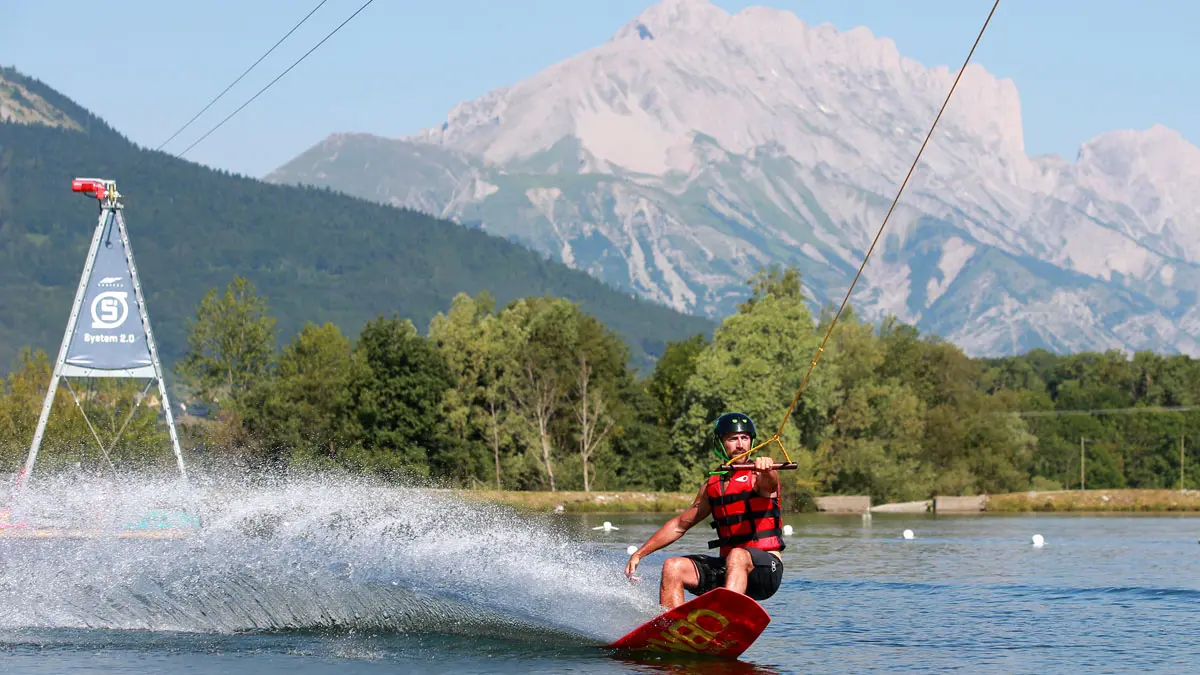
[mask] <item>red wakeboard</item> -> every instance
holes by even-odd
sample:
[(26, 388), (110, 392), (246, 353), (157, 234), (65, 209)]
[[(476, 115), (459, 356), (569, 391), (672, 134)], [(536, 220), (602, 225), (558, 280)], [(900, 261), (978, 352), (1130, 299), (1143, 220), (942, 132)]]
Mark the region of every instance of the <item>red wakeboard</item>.
[(745, 595), (719, 587), (693, 599), (645, 623), (607, 647), (623, 650), (645, 652), (666, 652), (736, 658), (750, 647), (770, 622), (770, 617), (756, 601)]

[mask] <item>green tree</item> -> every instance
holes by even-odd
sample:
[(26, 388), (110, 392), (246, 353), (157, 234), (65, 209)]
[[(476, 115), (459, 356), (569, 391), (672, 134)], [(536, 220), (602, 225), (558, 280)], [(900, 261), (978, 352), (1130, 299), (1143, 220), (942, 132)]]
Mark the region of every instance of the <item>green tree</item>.
[[(712, 421), (724, 411), (739, 410), (754, 418), (761, 443), (777, 431), (821, 341), (814, 330), (813, 317), (800, 290), (799, 273), (794, 268), (783, 271), (767, 269), (749, 281), (755, 292), (735, 314), (725, 319), (715, 333), (713, 341), (697, 358), (695, 374), (687, 380), (684, 397), (685, 412), (674, 428), (674, 448), (686, 459), (681, 483), (693, 486), (715, 462), (710, 453)], [(820, 440), (827, 411), (832, 407), (836, 365), (825, 363), (814, 370), (780, 438), (799, 468), (796, 481), (812, 482), (816, 469), (813, 452)], [(777, 457), (775, 445), (762, 450)]]
[(831, 479), (829, 485), (830, 491), (854, 494), (870, 494), (877, 502), (910, 501), (929, 497), (936, 468), (922, 460), (922, 443), (925, 427), (924, 405), (909, 387), (895, 379), (884, 381), (858, 381), (839, 403), (835, 429), (821, 445), (821, 458)]
[(615, 463), (611, 479), (620, 489), (633, 490), (674, 491), (681, 489), (680, 479), (684, 462), (682, 457), (672, 445), (671, 428), (659, 425), (656, 402), (641, 387), (633, 386), (621, 397), (627, 407), (627, 412), (614, 430), (612, 441), (612, 450)]
[(557, 487), (554, 471), (553, 423), (561, 416), (570, 386), (571, 357), (578, 339), (578, 326), (574, 316), (575, 307), (569, 300), (549, 298), (524, 298), (510, 304), (501, 314), (501, 321), (506, 324), (506, 331), (517, 338), (512, 374), (508, 389), (512, 411), (526, 423), (525, 430), (529, 446), (536, 448), (535, 457), (551, 491), (556, 491)]
[(351, 414), (349, 385), (361, 363), (355, 357), (352, 343), (333, 323), (326, 323), (320, 326), (308, 322), (284, 349), (279, 359), (273, 378), (264, 380), (247, 395), (245, 423), (248, 431), (265, 439), (274, 461), (281, 461), (290, 456), (336, 458), (338, 447), (346, 443), (345, 422)]
[(177, 370), (184, 382), (193, 387), (202, 398), (219, 404), (230, 402), (236, 403), (241, 395), (259, 379), (267, 375), (272, 363), (275, 341), (275, 320), (269, 313), (265, 299), (256, 294), (253, 284), (241, 276), (235, 276), (221, 296), (213, 288), (205, 295), (197, 309), (195, 318), (189, 323), (188, 349), (184, 357), (177, 365)]
[(697, 334), (685, 340), (668, 342), (663, 354), (646, 384), (645, 389), (655, 402), (657, 423), (666, 428), (671, 428), (683, 413), (683, 399), (687, 381), (695, 372), (697, 359), (709, 344), (705, 335)]
[[(837, 372), (836, 385), (839, 391), (846, 392), (861, 384), (876, 381), (879, 377), (878, 373), (887, 358), (881, 340), (876, 336), (874, 327), (861, 322), (851, 306), (847, 306), (830, 336), (823, 359), (818, 362), (817, 369), (828, 363), (835, 363)], [(828, 331), (832, 318), (832, 309), (827, 309), (817, 330), (822, 336)], [(836, 419), (836, 408), (833, 414)]]
[(483, 364), (478, 382), (477, 397), (478, 404), (473, 408), (472, 415), (476, 426), (481, 432), (492, 455), (495, 478), (498, 489), (503, 485), (502, 470), (505, 455), (512, 455), (519, 420), (512, 413), (509, 394), (517, 371), (515, 359), (517, 346), (516, 337), (509, 331), (509, 327), (494, 314), (482, 319), (479, 339), (483, 346)]
[(1030, 470), (1032, 457), (1036, 449), (1037, 439), (1029, 430), (1027, 422), (1023, 419), (1012, 415), (997, 415), (1015, 409), (1018, 398), (1010, 394), (999, 393), (990, 395), (976, 392), (960, 406), (956, 414), (964, 421), (962, 428), (966, 431), (959, 446), (967, 459), (969, 468), (974, 477), (973, 492), (979, 494), (1009, 492), (1027, 489), (1031, 478)]
[(446, 420), (456, 437), (468, 450), (474, 469), (473, 475), (483, 475), (481, 458), (485, 454), (491, 454), (491, 467), (496, 488), (501, 489), (503, 485), (503, 457), (512, 443), (506, 388), (514, 370), (514, 343), (504, 333), (505, 326), (494, 313), (494, 304), (489, 294), (482, 293), (475, 299), (461, 292), (454, 300), (448, 312), (436, 314), (430, 325), (429, 337), (442, 355), (455, 381), (455, 386), (447, 391), (443, 403)]
[(584, 491), (590, 491), (593, 485), (597, 464), (604, 463), (610, 448), (611, 434), (620, 421), (630, 418), (620, 394), (630, 390), (633, 378), (628, 366), (629, 352), (622, 340), (595, 317), (582, 312), (575, 307), (574, 318), (578, 325), (578, 343), (574, 346), (571, 390), (572, 438), (576, 445)]
[(356, 369), (349, 383), (349, 408), (354, 412), (347, 421), (347, 434), (357, 442), (344, 455), (345, 460), (366, 470), (392, 475), (402, 472), (442, 475), (452, 474), (460, 458), (453, 437), (445, 432), (442, 403), (446, 391), (455, 385), (443, 358), (431, 342), (419, 335), (409, 320), (379, 317), (364, 326), (357, 343), (356, 354), (362, 361), (362, 368)]
[[(861, 323), (849, 305), (831, 334), (824, 363), (836, 365), (836, 383), (826, 436), (818, 448), (816, 478), (826, 490), (837, 493), (870, 494), (876, 501), (907, 501), (928, 497), (936, 468), (922, 457), (922, 442), (925, 431), (926, 406), (910, 385), (897, 377), (883, 377), (879, 372), (886, 369), (887, 346), (870, 325)], [(819, 333), (828, 332), (832, 317), (832, 309), (823, 313)]]
[(981, 364), (970, 359), (957, 347), (932, 336), (923, 338), (915, 327), (898, 322), (894, 316), (887, 316), (880, 325), (878, 334), (882, 342), (885, 356), (877, 374), (884, 378), (894, 377), (912, 387), (920, 399), (930, 406), (957, 403), (982, 386), (983, 369)]

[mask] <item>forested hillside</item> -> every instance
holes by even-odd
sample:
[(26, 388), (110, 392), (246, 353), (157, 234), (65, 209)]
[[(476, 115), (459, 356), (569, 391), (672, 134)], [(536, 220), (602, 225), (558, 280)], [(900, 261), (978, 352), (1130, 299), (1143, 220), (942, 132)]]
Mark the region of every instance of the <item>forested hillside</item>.
[(712, 330), (713, 324), (619, 292), (588, 276), (500, 238), (411, 211), (374, 204), (324, 190), (277, 186), (207, 168), (133, 145), (106, 124), (41, 83), (6, 69), (1, 75), (20, 82), (73, 119), (84, 131), (0, 122), (0, 368), (7, 369), (23, 344), (56, 352), (96, 219), (97, 203), (69, 191), (73, 177), (112, 178), (125, 196), (126, 218), (160, 348), (169, 366), (183, 353), (186, 317), (208, 288), (225, 284), (234, 275), (246, 276), (269, 299), (284, 333), (296, 332), (306, 321), (332, 321), (352, 333), (373, 315), (396, 313), (411, 320), (422, 332), (458, 292), (477, 293), (486, 289), (500, 302), (544, 293), (571, 299), (601, 319), (628, 341), (634, 361), (647, 366), (669, 340)]

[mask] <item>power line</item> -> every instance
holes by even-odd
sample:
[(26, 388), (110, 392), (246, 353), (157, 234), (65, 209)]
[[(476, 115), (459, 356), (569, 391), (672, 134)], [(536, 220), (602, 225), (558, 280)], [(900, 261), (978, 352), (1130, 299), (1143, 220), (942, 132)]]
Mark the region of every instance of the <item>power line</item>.
[(160, 150), (189, 126), (239, 82), (254, 68), (271, 53), (321, 7), (329, 0), (322, 0), (319, 4), (315, 7), (276, 43), (244, 72), (185, 124), (155, 149)]
[(262, 88), (252, 97), (231, 113), (224, 119), (176, 156), (181, 158), (194, 147), (222, 126), (234, 116), (252, 102), (306, 58), (374, 1), (368, 0), (363, 5), (313, 47), (278, 76)]

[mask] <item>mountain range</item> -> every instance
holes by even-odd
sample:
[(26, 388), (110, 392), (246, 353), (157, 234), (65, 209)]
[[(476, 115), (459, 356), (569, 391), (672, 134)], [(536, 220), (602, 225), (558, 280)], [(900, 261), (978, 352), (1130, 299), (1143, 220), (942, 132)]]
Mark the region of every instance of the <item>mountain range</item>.
[[(796, 264), (815, 305), (842, 300), (957, 72), (944, 66), (929, 68), (899, 53), (894, 43), (861, 27), (842, 32), (829, 25), (811, 26), (789, 12), (754, 6), (732, 14), (704, 0), (662, 0), (619, 29), (609, 40), (521, 81), (452, 107), (444, 121), (409, 137), (335, 133), (265, 177), (268, 182), (322, 186), (366, 199), (426, 212), (515, 241), (620, 288), (675, 309), (715, 318), (728, 314), (747, 292), (744, 280), (763, 264)], [(975, 64), (969, 66), (850, 301), (860, 316), (875, 321), (889, 314), (959, 345), (970, 355), (1004, 355), (1041, 347), (1055, 352), (1116, 349), (1200, 354), (1200, 189), (1200, 150), (1169, 128), (1113, 131), (1083, 144), (1075, 160), (1025, 154), (1017, 86)]]

